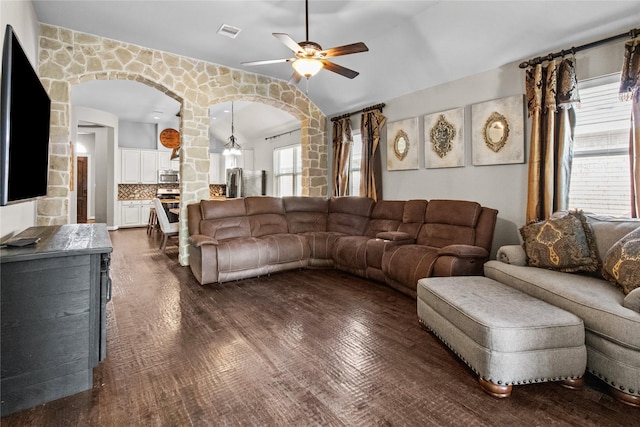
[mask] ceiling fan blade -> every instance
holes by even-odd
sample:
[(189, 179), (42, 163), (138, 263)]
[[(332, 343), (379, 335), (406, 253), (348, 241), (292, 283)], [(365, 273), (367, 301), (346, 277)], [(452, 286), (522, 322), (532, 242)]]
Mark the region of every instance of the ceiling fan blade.
[(304, 49), (288, 35), (283, 33), (272, 33), (274, 37), (275, 37), (288, 47), (295, 53), (304, 53)]
[(297, 58), (287, 58), (283, 59), (265, 60), (258, 61), (242, 62), (241, 65), (249, 66), (260, 65), (279, 63), (296, 61), (294, 60)]
[(301, 80), (302, 76), (298, 73), (295, 70), (294, 72), (287, 83), (297, 85)]
[(363, 52), (365, 52), (369, 50), (367, 46), (362, 42), (326, 49), (316, 54), (320, 57), (328, 58), (333, 57)]
[(344, 76), (348, 78), (352, 79), (359, 75), (359, 72), (355, 71), (339, 65), (326, 60), (322, 60), (324, 68), (328, 70)]

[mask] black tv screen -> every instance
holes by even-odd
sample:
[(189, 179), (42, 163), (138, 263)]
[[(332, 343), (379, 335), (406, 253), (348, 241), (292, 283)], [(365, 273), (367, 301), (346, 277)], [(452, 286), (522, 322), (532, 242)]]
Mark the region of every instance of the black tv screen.
[(6, 26), (2, 58), (2, 76), (0, 88), (0, 139), (1, 158), (0, 169), (0, 207), (13, 202), (30, 200), (47, 194), (49, 159), (49, 142), (51, 101), (34, 69), (28, 59), (11, 25)]

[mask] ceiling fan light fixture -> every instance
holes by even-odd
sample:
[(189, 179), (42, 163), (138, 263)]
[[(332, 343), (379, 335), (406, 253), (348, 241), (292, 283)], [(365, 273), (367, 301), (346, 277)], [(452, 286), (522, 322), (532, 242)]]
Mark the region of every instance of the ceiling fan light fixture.
[(292, 63), (293, 68), (301, 75), (308, 78), (316, 74), (323, 68), (323, 64), (321, 61), (311, 58), (299, 58)]

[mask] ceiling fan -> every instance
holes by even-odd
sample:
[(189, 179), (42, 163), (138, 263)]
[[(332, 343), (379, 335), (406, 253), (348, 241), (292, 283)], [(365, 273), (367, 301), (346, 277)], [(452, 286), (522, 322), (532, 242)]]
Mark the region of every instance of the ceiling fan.
[(317, 43), (309, 40), (309, 25), (308, 0), (305, 0), (306, 26), (306, 40), (296, 43), (289, 35), (282, 33), (273, 33), (274, 36), (294, 52), (295, 57), (279, 59), (247, 62), (243, 62), (242, 65), (251, 66), (287, 62), (292, 62), (294, 72), (289, 81), (290, 83), (297, 84), (303, 76), (308, 78), (314, 75), (323, 68), (351, 79), (355, 78), (359, 73), (350, 69), (331, 62), (326, 59), (329, 58), (368, 51), (368, 47), (362, 42), (355, 43), (331, 48), (325, 50)]

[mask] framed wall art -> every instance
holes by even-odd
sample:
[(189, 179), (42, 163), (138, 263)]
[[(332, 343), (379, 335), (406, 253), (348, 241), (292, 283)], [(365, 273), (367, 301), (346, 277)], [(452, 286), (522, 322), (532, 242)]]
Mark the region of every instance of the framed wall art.
[(387, 124), (387, 170), (401, 170), (418, 169), (418, 151), (419, 147), (418, 140), (418, 118), (413, 118), (392, 122)]
[(524, 105), (523, 94), (508, 97), (472, 105), (472, 159), (473, 165), (482, 165), (505, 164), (524, 163)]
[(450, 110), (424, 116), (424, 154), (426, 168), (443, 168), (464, 166), (464, 107)]

